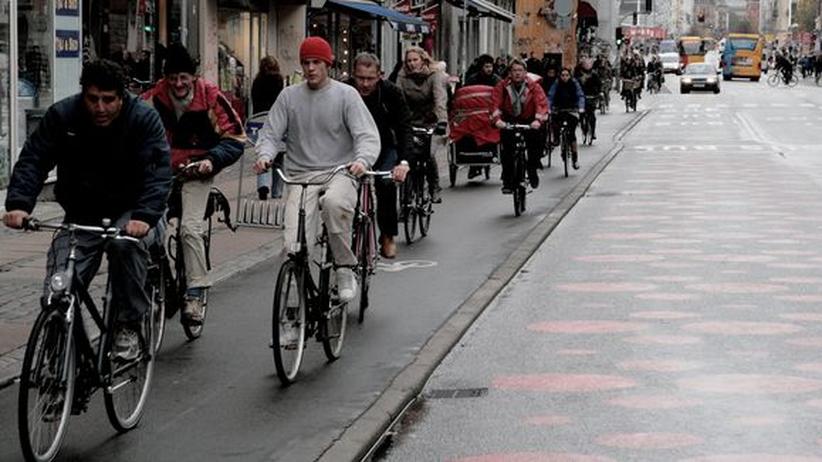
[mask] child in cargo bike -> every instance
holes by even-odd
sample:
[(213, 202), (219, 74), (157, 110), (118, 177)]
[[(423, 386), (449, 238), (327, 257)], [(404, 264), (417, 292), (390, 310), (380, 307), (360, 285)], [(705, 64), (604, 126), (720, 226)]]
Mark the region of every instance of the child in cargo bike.
[(480, 175), (485, 171), (487, 179), (490, 166), (498, 160), (498, 144), (500, 140), (500, 131), (491, 124), (491, 111), (493, 87), (485, 85), (470, 85), (459, 88), (455, 93), (449, 118), (450, 126), (451, 150), (449, 154), (449, 164), (450, 182), (453, 187), (456, 180), (456, 175), (460, 165), (469, 165), (468, 177), (469, 180)]

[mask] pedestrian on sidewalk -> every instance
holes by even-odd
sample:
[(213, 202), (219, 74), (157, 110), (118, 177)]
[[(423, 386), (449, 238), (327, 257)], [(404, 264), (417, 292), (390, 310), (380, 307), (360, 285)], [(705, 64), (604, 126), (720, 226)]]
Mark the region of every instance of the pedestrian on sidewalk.
[[(257, 114), (263, 112), (267, 113), (284, 87), (284, 82), (278, 62), (273, 56), (266, 56), (260, 60), (259, 71), (252, 84), (251, 96), (253, 109), (252, 114)], [(258, 196), (260, 200), (267, 200), (269, 193), (272, 199), (280, 198), (282, 193), (282, 183), (280, 178), (270, 172), (266, 172), (257, 176), (257, 184)], [(275, 167), (281, 166), (282, 158), (281, 152), (275, 161)]]
[(179, 185), (175, 187), (175, 196), (179, 194), (180, 219), (187, 290), (183, 316), (184, 321), (196, 325), (203, 322), (205, 294), (210, 285), (205, 255), (203, 236), (203, 220), (214, 178), (221, 170), (237, 161), (243, 155), (245, 136), (242, 123), (229, 101), (220, 91), (218, 86), (197, 75), (195, 63), (185, 47), (178, 43), (168, 47), (163, 77), (151, 90), (143, 94), (143, 98), (160, 113), (171, 148), (171, 165), (179, 180)]
[[(64, 222), (100, 227), (104, 218), (111, 219), (114, 226), (123, 228), (128, 235), (142, 239), (163, 215), (171, 184), (171, 172), (168, 146), (160, 117), (157, 112), (126, 91), (127, 79), (123, 67), (109, 60), (95, 60), (85, 64), (80, 79), (82, 91), (52, 105), (33, 134), (28, 138), (14, 167), (6, 198), (4, 222), (9, 228), (20, 229), (34, 208), (37, 198), (50, 171), (57, 167), (56, 199), (65, 212)], [(114, 354), (130, 361), (139, 354), (139, 323), (150, 304), (144, 288), (147, 272), (148, 251), (146, 241), (110, 240), (88, 233), (77, 233), (75, 272), (82, 284), (88, 287), (100, 267), (103, 251), (108, 255), (112, 296), (110, 302), (118, 321), (115, 333)], [(48, 252), (45, 291), (53, 273), (65, 270), (70, 246), (68, 231), (56, 232)]]
[(410, 112), (402, 92), (395, 84), (381, 78), (381, 66), (379, 58), (371, 53), (361, 53), (354, 59), (354, 76), (346, 82), (357, 89), (377, 125), (380, 136), (381, 150), (373, 169), (379, 171), (393, 171), (392, 178), (380, 178), (375, 183), (375, 191), (377, 206), (377, 223), (380, 230), (380, 252), (383, 257), (391, 259), (396, 257), (396, 245), (394, 239), (398, 232), (397, 188), (395, 182), (403, 182), (410, 167), (405, 157), (410, 139)]
[[(380, 137), (378, 129), (362, 98), (353, 87), (329, 78), (329, 70), (335, 61), (331, 47), (323, 38), (313, 36), (305, 39), (300, 46), (299, 55), (305, 79), (303, 83), (286, 87), (273, 105), (259, 135), (256, 146), (258, 159), (253, 168), (258, 174), (269, 169), (282, 139), (286, 136), (286, 154), (284, 160), (284, 171), (301, 182), (320, 176), (342, 165), (348, 165), (348, 172), (353, 176), (360, 176), (374, 164), (380, 152)], [(328, 243), (335, 263), (339, 298), (346, 302), (352, 300), (358, 288), (352, 268), (358, 262), (351, 248), (353, 216), (357, 201), (357, 181), (350, 176), (338, 174), (323, 188), (316, 187), (308, 188), (306, 194), (307, 230), (317, 230), (316, 218), (320, 216), (328, 231)], [(302, 187), (289, 185), (286, 190), (284, 253), (292, 249), (297, 237), (299, 205)], [(316, 214), (321, 188), (325, 193), (322, 197), (322, 210)]]

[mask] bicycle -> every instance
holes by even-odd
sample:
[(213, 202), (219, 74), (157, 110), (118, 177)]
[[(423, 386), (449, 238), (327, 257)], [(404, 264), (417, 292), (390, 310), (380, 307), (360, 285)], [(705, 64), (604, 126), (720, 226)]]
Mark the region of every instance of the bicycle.
[(506, 124), (503, 130), (507, 130), (512, 132), (514, 137), (514, 148), (512, 153), (513, 157), (511, 165), (512, 173), (512, 193), (515, 216), (519, 216), (526, 210), (526, 196), (530, 189), (526, 174), (527, 156), (527, 141), (525, 135), (527, 131), (532, 130), (531, 126), (526, 124)]
[(783, 84), (791, 88), (796, 86), (799, 82), (795, 72), (792, 72), (789, 80), (785, 71), (780, 70), (771, 74), (767, 80), (768, 84), (772, 87), (775, 87), (781, 84)]
[[(171, 319), (180, 311), (180, 321), (186, 336), (189, 340), (195, 340), (202, 335), (208, 303), (208, 290), (203, 292), (203, 322), (197, 323), (188, 322), (182, 315), (181, 308), (185, 305), (187, 288), (185, 262), (183, 256), (182, 228), (180, 222), (181, 211), (180, 194), (183, 180), (191, 177), (197, 163), (188, 163), (175, 178), (168, 210), (157, 229), (165, 231), (170, 220), (176, 220), (175, 232), (161, 239), (166, 245), (153, 250), (157, 263), (156, 268), (150, 268), (149, 276), (163, 283), (156, 286), (163, 289), (158, 295), (163, 313), (156, 339), (156, 352), (160, 349), (164, 337), (165, 319)], [(212, 187), (203, 219), (206, 223), (202, 236), (204, 243), (206, 267), (209, 272), (212, 268), (210, 254), (213, 226), (212, 216), (222, 211), (223, 217), (217, 220), (225, 224), (234, 233), (237, 228), (231, 221), (230, 204), (222, 192), (216, 187)], [(171, 262), (174, 267), (172, 272)]]
[[(48, 295), (42, 300), (42, 308), (32, 328), (26, 347), (20, 378), (18, 402), (18, 428), (23, 455), (29, 461), (46, 462), (54, 459), (59, 451), (66, 432), (69, 416), (86, 412), (92, 394), (98, 389), (103, 389), (106, 413), (111, 424), (119, 433), (134, 429), (141, 419), (153, 375), (155, 356), (153, 337), (156, 330), (153, 319), (158, 308), (155, 287), (147, 280), (150, 305), (138, 334), (141, 351), (135, 359), (127, 361), (113, 356), (112, 349), (116, 317), (109, 304), (111, 297), (111, 280), (107, 281), (105, 294), (102, 300), (102, 313), (96, 306), (86, 287), (79, 281), (75, 272), (77, 240), (76, 232), (93, 233), (107, 241), (118, 239), (140, 242), (135, 238), (123, 235), (119, 229), (112, 227), (110, 220), (103, 220), (102, 227), (73, 224), (49, 224), (30, 218), (24, 224), (24, 229), (31, 231), (50, 230), (68, 233), (69, 251), (65, 270), (53, 273), (48, 284)], [(83, 307), (100, 333), (97, 339), (91, 339), (84, 322)]]
[(426, 177), (430, 155), (430, 148), (431, 138), (434, 132), (434, 128), (416, 127), (411, 127), (413, 144), (425, 154), (417, 155), (410, 160), (410, 171), (400, 191), (400, 207), (401, 213), (400, 218), (403, 223), (405, 238), (408, 245), (414, 242), (418, 224), (421, 237), (427, 236), (430, 228), (431, 215), (433, 214), (433, 204)]
[(566, 117), (560, 117), (557, 122), (559, 125), (558, 136), (561, 156), (564, 166), (564, 176), (567, 178), (569, 174), (568, 166), (572, 156), (572, 152), (570, 128), (570, 123), (567, 118), (568, 117), (579, 118), (579, 113), (575, 110), (560, 110), (557, 115), (565, 115)]
[(622, 81), (622, 97), (625, 102), (626, 113), (632, 111), (630, 110), (636, 111), (637, 105), (637, 98), (636, 89), (639, 84), (636, 80), (632, 79), (624, 78)]
[(389, 171), (367, 171), (360, 180), (358, 191), (358, 201), (354, 216), (352, 247), (358, 262), (354, 269), (355, 274), (360, 278), (360, 293), (358, 323), (363, 323), (365, 312), (369, 305), (369, 298), (368, 294), (370, 283), (370, 278), (375, 272), (378, 257), (376, 233), (376, 223), (374, 207), (374, 192), (373, 192), (375, 177), (390, 177), (393, 173)]
[(328, 233), (324, 223), (316, 244), (316, 265), (318, 269), (318, 283), (312, 274), (306, 231), (306, 192), (308, 187), (321, 187), (327, 184), (339, 173), (346, 170), (348, 166), (339, 166), (318, 181), (316, 176), (308, 181), (299, 181), (286, 177), (280, 169), (276, 171), (285, 184), (301, 187), (298, 216), (297, 239), (289, 250), (287, 260), (280, 266), (275, 287), (272, 322), (272, 349), (277, 374), (283, 386), (287, 386), (295, 382), (304, 354), (307, 337), (316, 336), (316, 341), (321, 342), (327, 359), (332, 362), (340, 357), (347, 325), (347, 304), (337, 298), (333, 275), (333, 259), (328, 243)]
[(611, 79), (604, 79), (602, 85), (602, 97), (599, 101), (599, 110), (602, 115), (606, 114), (609, 110), (610, 104), (610, 94), (613, 83)]
[(580, 122), (580, 126), (583, 136), (583, 143), (585, 144), (592, 145), (593, 141), (596, 136), (596, 113), (597, 101), (601, 98), (598, 96), (587, 96), (586, 94), (585, 99), (586, 103), (585, 107), (586, 109), (581, 118)]

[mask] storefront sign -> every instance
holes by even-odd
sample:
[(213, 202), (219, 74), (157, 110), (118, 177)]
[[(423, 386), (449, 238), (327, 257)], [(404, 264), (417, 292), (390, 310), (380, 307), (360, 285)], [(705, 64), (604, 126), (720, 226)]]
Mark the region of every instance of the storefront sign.
[(79, 0), (55, 0), (55, 16), (70, 16), (75, 17), (79, 16), (80, 4)]
[(58, 58), (77, 58), (80, 56), (81, 48), (80, 33), (76, 30), (63, 30), (57, 29), (55, 32), (55, 56)]

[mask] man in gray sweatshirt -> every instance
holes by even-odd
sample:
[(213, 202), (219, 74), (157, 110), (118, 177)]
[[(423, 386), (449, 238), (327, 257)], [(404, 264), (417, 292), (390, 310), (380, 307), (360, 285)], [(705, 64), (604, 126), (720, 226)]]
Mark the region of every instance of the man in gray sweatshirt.
[[(358, 93), (353, 87), (331, 79), (327, 73), (334, 60), (331, 46), (320, 37), (309, 37), (300, 45), (300, 59), (305, 79), (304, 83), (285, 88), (277, 98), (258, 136), (256, 147), (258, 159), (254, 167), (257, 173), (266, 172), (277, 153), (278, 142), (286, 136), (286, 153), (284, 159), (284, 171), (290, 176), (302, 181), (324, 174), (341, 165), (347, 165), (350, 175), (360, 176), (374, 164), (380, 152), (380, 138), (376, 124)], [(323, 188), (308, 188), (306, 200), (307, 219), (306, 228), (308, 234), (316, 229), (316, 211), (319, 193), (323, 189), (321, 217), (329, 233), (329, 244), (337, 270), (338, 292), (341, 300), (350, 302), (356, 292), (356, 281), (351, 267), (357, 263), (350, 246), (354, 210), (357, 202), (357, 181), (349, 176), (339, 174)], [(300, 192), (300, 187), (289, 187), (287, 191), (284, 244), (286, 251), (296, 242)], [(310, 235), (308, 242), (314, 242)]]

